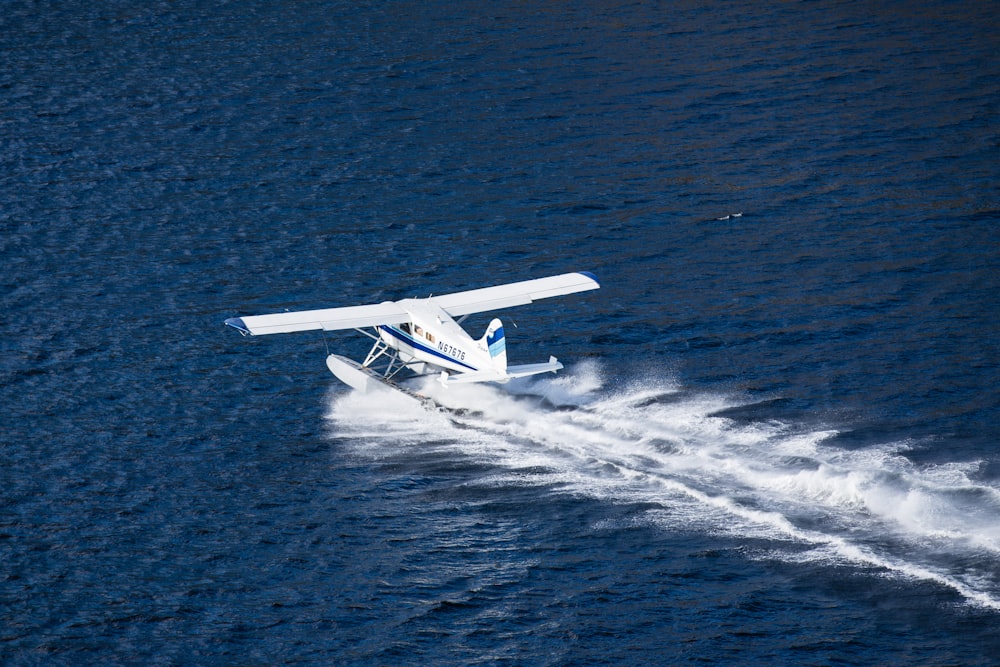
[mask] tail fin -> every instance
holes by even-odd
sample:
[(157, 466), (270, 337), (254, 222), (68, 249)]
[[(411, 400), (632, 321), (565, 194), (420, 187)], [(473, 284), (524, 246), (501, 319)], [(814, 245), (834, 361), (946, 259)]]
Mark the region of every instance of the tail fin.
[(501, 320), (495, 318), (489, 325), (483, 337), (480, 341), (489, 351), (493, 368), (500, 373), (506, 373), (507, 365), (506, 343), (504, 331)]

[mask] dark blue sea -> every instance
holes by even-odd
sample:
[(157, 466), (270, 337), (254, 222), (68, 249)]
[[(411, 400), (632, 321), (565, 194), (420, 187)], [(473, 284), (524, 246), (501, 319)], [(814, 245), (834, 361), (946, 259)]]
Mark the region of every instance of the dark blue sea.
[[(0, 7), (0, 657), (2, 665), (995, 665), (1000, 663), (1000, 11), (993, 2), (423, 2), (12, 0)], [(464, 325), (477, 339), (494, 315), (504, 318), (511, 364), (561, 359), (563, 372), (513, 383), (437, 389), (437, 410), (400, 395), (355, 395), (326, 371), (325, 354), (364, 355), (367, 340), (349, 331), (243, 338), (222, 324), (227, 317), (427, 296), (580, 270), (596, 273), (602, 289), (470, 318)]]

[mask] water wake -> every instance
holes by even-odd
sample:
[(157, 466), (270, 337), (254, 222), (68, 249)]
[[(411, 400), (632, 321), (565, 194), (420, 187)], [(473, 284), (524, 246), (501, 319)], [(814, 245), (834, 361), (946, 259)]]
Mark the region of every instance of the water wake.
[(330, 416), (339, 435), (349, 437), (372, 456), (383, 456), (387, 449), (418, 446), (488, 463), (493, 471), (487, 483), (498, 485), (537, 485), (612, 502), (639, 502), (653, 506), (645, 518), (660, 526), (766, 540), (775, 545), (765, 557), (861, 567), (882, 574), (936, 582), (959, 593), (972, 604), (1000, 610), (1000, 488), (972, 480), (980, 461), (919, 467), (906, 457), (906, 441), (852, 451), (829, 443), (833, 430), (808, 431), (777, 421), (742, 424), (716, 414), (741, 402), (724, 396), (692, 395), (669, 383), (646, 381), (615, 391), (604, 389), (598, 364), (587, 363), (562, 376), (497, 387), (477, 384), (451, 391), (430, 382), (420, 388), (447, 410), (430, 412), (405, 395), (391, 394), (377, 400), (354, 394), (338, 395), (332, 402)]

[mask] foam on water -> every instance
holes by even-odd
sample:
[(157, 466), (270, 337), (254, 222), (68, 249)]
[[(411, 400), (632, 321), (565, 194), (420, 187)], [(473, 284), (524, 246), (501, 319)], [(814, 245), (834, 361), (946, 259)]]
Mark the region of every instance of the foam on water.
[(957, 592), (973, 604), (1000, 610), (1000, 489), (972, 479), (981, 462), (963, 461), (921, 466), (905, 457), (911, 443), (893, 443), (853, 450), (831, 444), (832, 430), (811, 430), (776, 421), (742, 424), (715, 414), (742, 402), (727, 396), (691, 394), (665, 380), (635, 381), (619, 391), (604, 388), (600, 365), (590, 362), (564, 375), (501, 387), (477, 385), (448, 390), (429, 380), (420, 388), (447, 410), (429, 411), (407, 397), (393, 393), (377, 398), (350, 393), (334, 396), (329, 416), (338, 435), (350, 438), (364, 455), (380, 459), (402, 448), (418, 447), (488, 464), (493, 472), (475, 483), (498, 485), (537, 485), (615, 503), (636, 502), (654, 505), (645, 518), (666, 529), (683, 529), (772, 541), (775, 546), (762, 556), (794, 562), (848, 564), (874, 572), (936, 582)]

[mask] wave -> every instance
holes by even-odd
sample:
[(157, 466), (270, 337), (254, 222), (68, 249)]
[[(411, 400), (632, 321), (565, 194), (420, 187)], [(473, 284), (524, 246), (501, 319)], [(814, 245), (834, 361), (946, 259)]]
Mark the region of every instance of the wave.
[(638, 379), (623, 388), (606, 388), (600, 364), (591, 360), (558, 377), (514, 382), (507, 386), (471, 385), (456, 391), (426, 380), (419, 388), (445, 409), (428, 410), (407, 396), (390, 391), (377, 399), (352, 393), (335, 395), (328, 414), (338, 436), (350, 438), (363, 453), (378, 458), (399, 447), (419, 447), (426, 453), (443, 452), (489, 465), (489, 484), (544, 487), (614, 503), (637, 502), (647, 507), (645, 520), (662, 527), (765, 540), (774, 546), (760, 557), (864, 568), (874, 573), (934, 582), (960, 593), (970, 604), (1000, 610), (1000, 489), (973, 478), (983, 461), (962, 461), (920, 466), (905, 456), (914, 443), (904, 441), (851, 450), (834, 444), (835, 429), (812, 430), (777, 420), (742, 423), (718, 414), (747, 404), (734, 397), (692, 393), (665, 379)]

